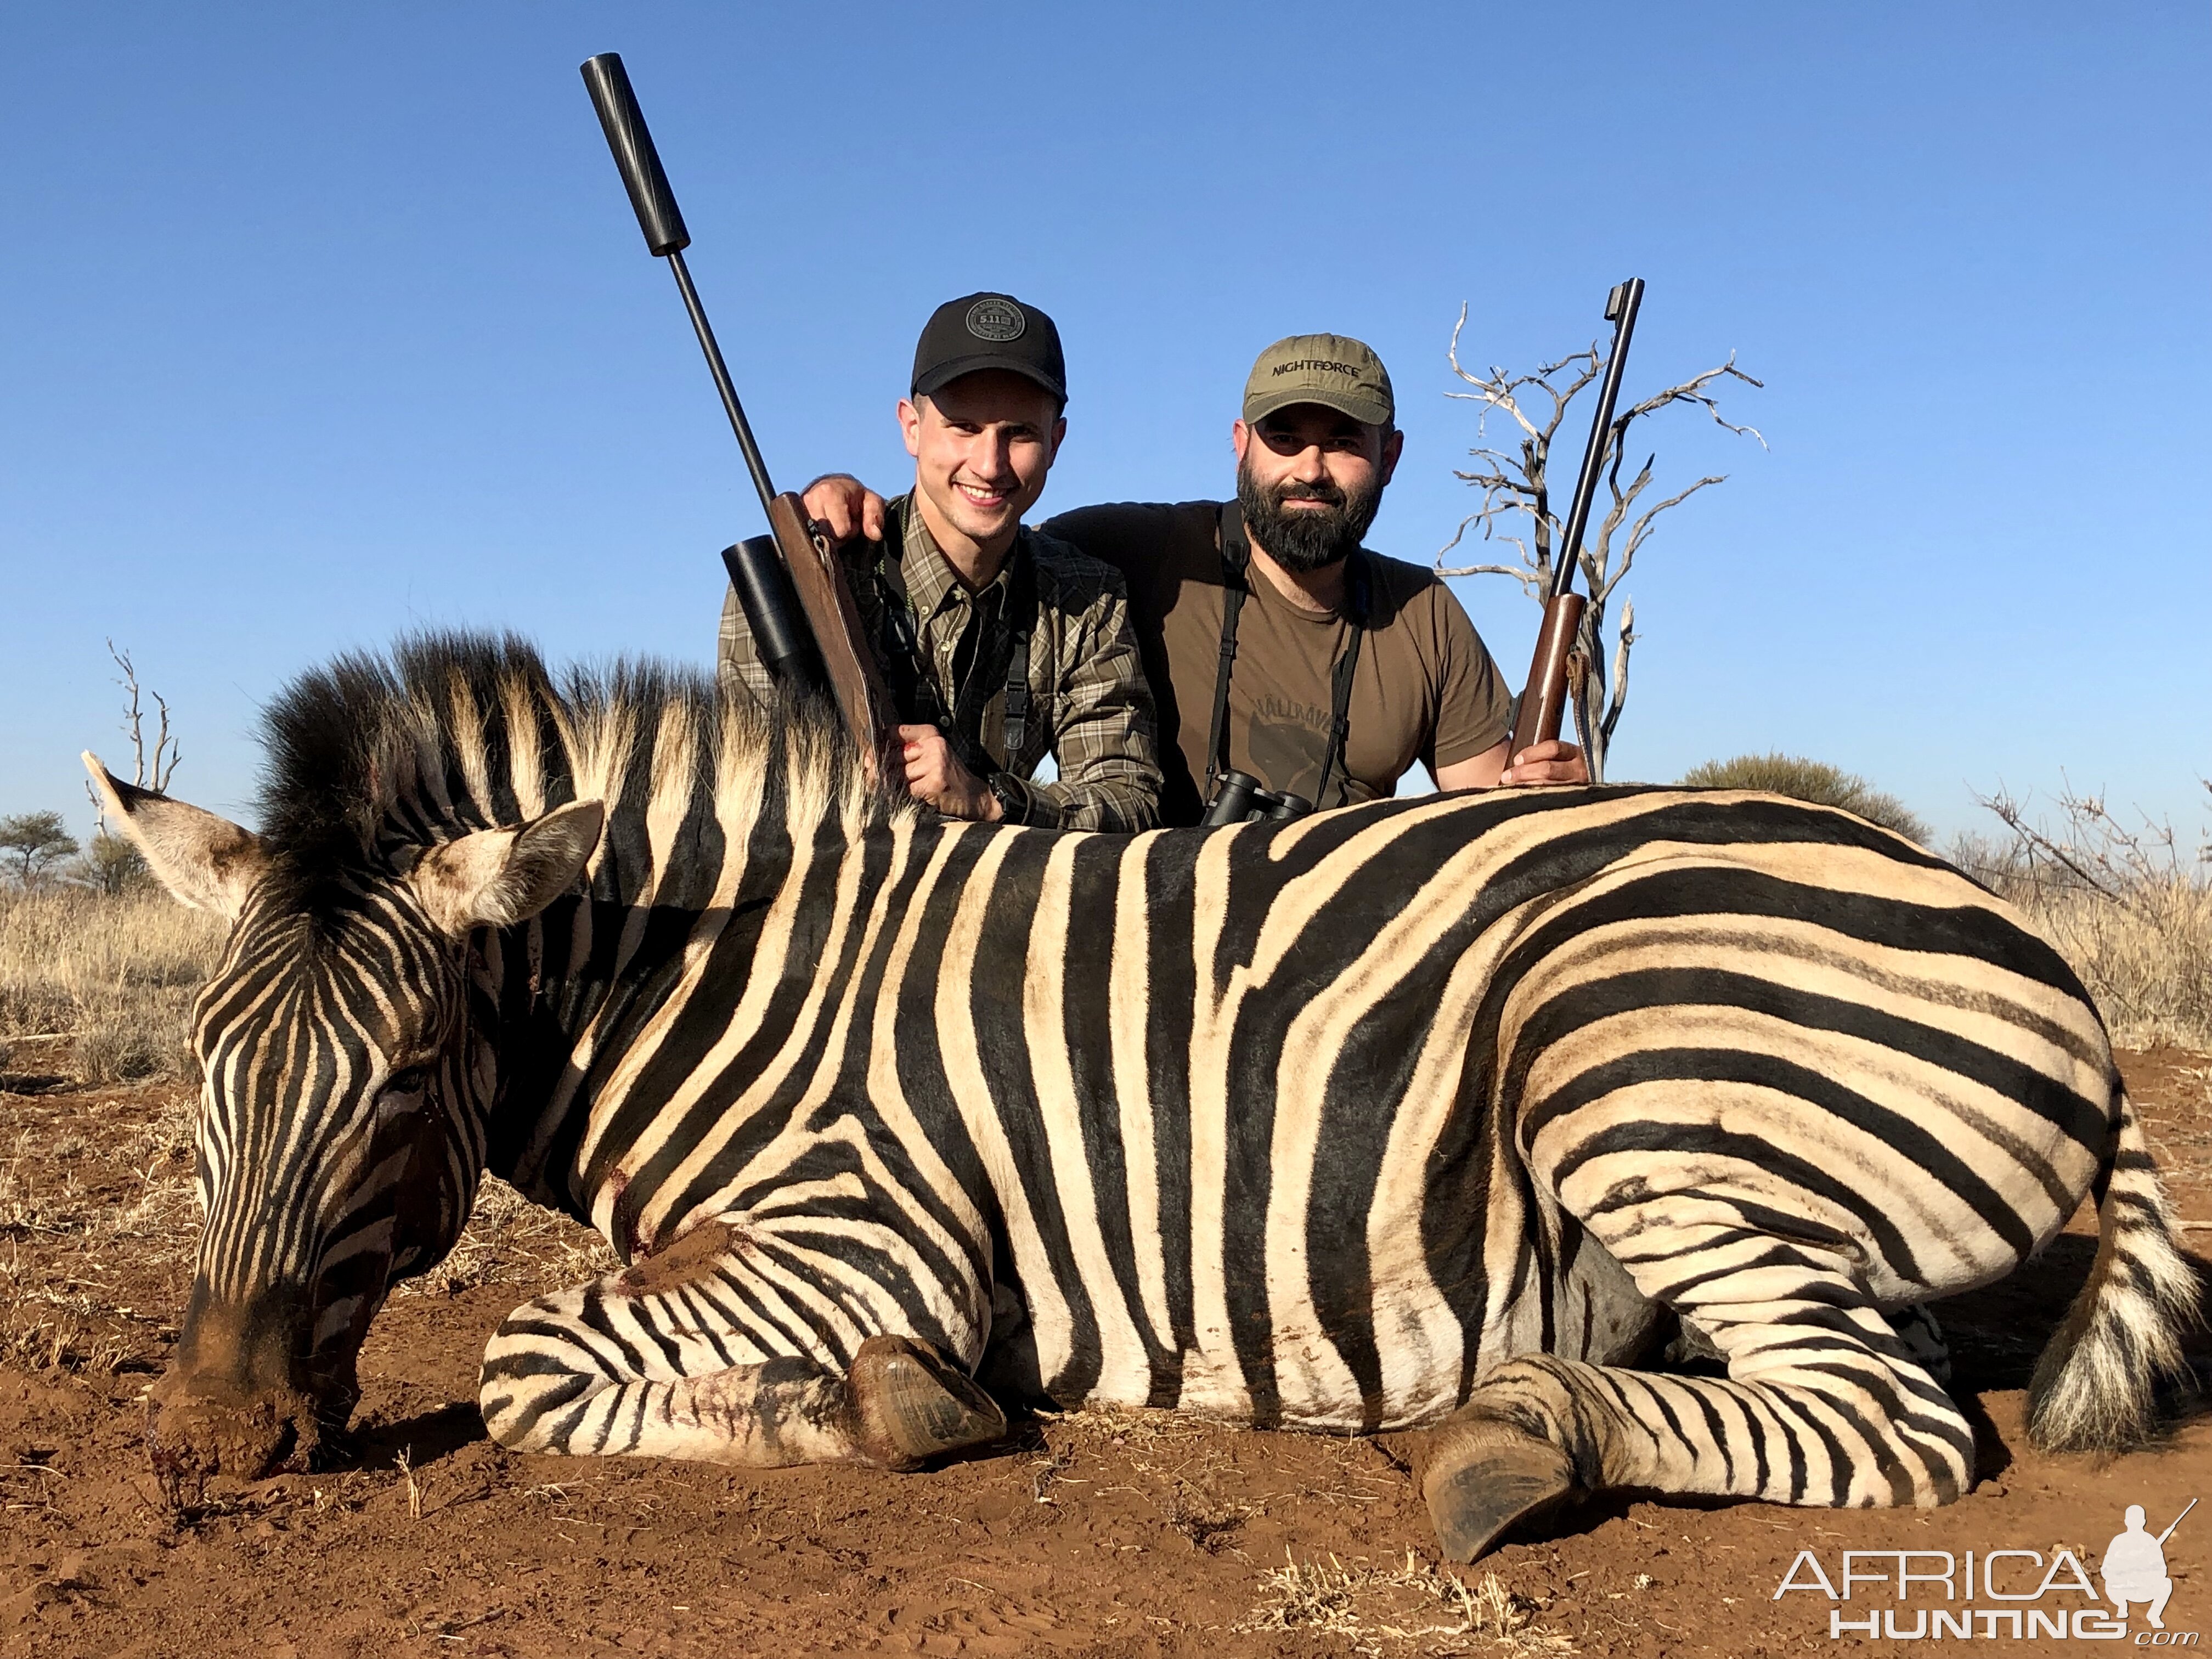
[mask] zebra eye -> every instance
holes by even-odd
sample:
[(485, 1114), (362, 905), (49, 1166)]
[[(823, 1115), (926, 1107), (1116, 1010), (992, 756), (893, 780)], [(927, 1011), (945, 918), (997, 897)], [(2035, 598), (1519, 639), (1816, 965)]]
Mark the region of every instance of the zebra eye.
[(412, 1066), (395, 1073), (388, 1079), (385, 1087), (385, 1093), (407, 1095), (419, 1093), (427, 1083), (428, 1067)]

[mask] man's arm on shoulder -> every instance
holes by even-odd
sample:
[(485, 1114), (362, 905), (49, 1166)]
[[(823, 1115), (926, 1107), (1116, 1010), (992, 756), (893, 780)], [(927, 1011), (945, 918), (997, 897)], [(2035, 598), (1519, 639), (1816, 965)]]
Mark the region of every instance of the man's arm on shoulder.
[(1087, 557), (1121, 572), (1127, 584), (1139, 586), (1158, 575), (1158, 565), (1178, 532), (1179, 516), (1193, 504), (1117, 502), (1097, 504), (1063, 511), (1037, 527), (1040, 534), (1066, 543)]

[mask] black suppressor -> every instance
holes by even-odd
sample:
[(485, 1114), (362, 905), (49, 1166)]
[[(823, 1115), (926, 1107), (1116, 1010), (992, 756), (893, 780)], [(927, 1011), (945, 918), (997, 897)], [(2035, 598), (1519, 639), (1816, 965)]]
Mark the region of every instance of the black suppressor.
[(827, 674), (774, 535), (750, 538), (725, 549), (721, 555), (762, 663), (779, 685), (819, 693), (827, 690)]
[(1200, 827), (1221, 827), (1252, 822), (1284, 821), (1302, 817), (1314, 811), (1314, 802), (1291, 793), (1270, 791), (1255, 776), (1233, 769), (1219, 775), (1213, 797), (1200, 821)]

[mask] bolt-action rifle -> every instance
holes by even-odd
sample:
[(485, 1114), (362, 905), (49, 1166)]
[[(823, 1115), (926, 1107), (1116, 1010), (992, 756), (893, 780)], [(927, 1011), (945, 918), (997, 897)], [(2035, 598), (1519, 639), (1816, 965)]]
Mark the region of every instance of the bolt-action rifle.
[(1508, 760), (1532, 744), (1558, 738), (1569, 693), (1569, 668), (1586, 606), (1585, 598), (1573, 592), (1573, 575), (1581, 556), (1583, 537), (1605, 459), (1620, 379), (1645, 283), (1634, 277), (1610, 290), (1604, 316), (1614, 325), (1614, 335), (1586, 449), (1562, 541), (1556, 553), (1552, 581), (1527, 685), (1521, 698)]
[(690, 239), (618, 53), (602, 53), (580, 67), (651, 253), (667, 259), (770, 526), (771, 536), (745, 539), (722, 555), (763, 664), (780, 682), (797, 689), (820, 689), (825, 681), (845, 723), (872, 767), (881, 769), (896, 732), (893, 702), (872, 653), (845, 573), (823, 527), (808, 521), (797, 495), (775, 490), (682, 255)]

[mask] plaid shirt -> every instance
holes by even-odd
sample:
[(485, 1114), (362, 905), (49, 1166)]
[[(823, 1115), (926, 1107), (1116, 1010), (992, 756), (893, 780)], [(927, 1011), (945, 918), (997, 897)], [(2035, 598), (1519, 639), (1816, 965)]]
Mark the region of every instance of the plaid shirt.
[[(996, 686), (982, 711), (980, 741), (1016, 781), (1021, 810), (1008, 811), (1010, 822), (1073, 830), (1139, 830), (1158, 823), (1161, 780), (1153, 698), (1144, 677), (1121, 573), (1054, 538), (1024, 526), (1009, 558), (987, 588), (972, 594), (944, 557), (908, 496), (890, 502), (886, 543), (849, 543), (846, 555), (854, 595), (872, 644), (881, 654), (887, 603), (908, 608), (924, 672), (931, 677), (943, 708), (956, 705), (955, 659), (973, 660), (977, 644), (962, 645), (975, 626), (985, 594), (1000, 614), (1010, 600), (1015, 560), (1028, 558), (1035, 573), (1038, 613), (1029, 651), (1030, 714), (1020, 752), (1006, 754), (1005, 686)], [(719, 673), (724, 685), (767, 702), (775, 685), (759, 659), (732, 589), (726, 596), (720, 628)], [(1057, 781), (1032, 781), (1036, 765), (1049, 752), (1056, 760)], [(900, 550), (895, 562), (884, 556), (893, 544)]]

